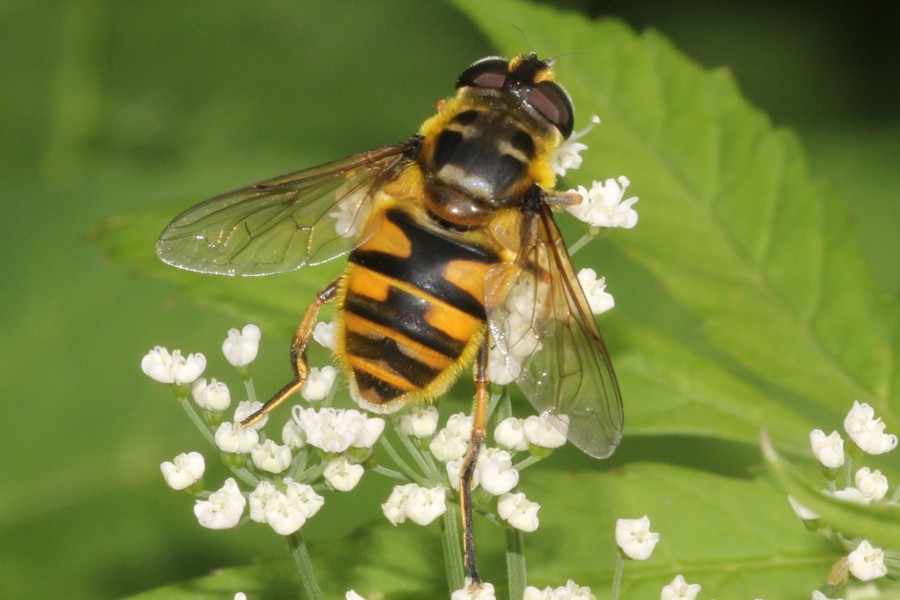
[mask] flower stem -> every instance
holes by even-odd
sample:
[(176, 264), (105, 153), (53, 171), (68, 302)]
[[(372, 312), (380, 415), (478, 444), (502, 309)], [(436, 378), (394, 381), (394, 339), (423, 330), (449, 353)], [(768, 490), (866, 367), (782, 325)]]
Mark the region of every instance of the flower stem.
[(176, 394), (176, 398), (183, 408), (191, 421), (198, 429), (208, 442), (215, 448), (215, 441), (214, 436), (207, 425), (194, 409), (187, 397), (182, 395)]
[(622, 551), (617, 551), (617, 559), (611, 591), (611, 600), (618, 600), (620, 592), (621, 584), (625, 563), (625, 559)]
[(298, 532), (287, 536), (291, 553), (305, 592), (305, 596), (307, 600), (324, 600), (323, 593), (317, 582), (313, 569), (309, 553), (301, 534)]
[(465, 578), (462, 561), (463, 552), (459, 535), (460, 527), (458, 510), (451, 509), (444, 512), (441, 523), (442, 533), (442, 547), (444, 558), (445, 568), (449, 590), (460, 590), (465, 584)]
[(570, 256), (572, 256), (588, 243), (593, 240), (596, 236), (586, 233), (579, 239), (574, 244), (568, 245), (568, 251)]
[(509, 596), (510, 600), (519, 600), (523, 597), (527, 580), (525, 556), (524, 555), (524, 537), (522, 531), (512, 528), (508, 528), (506, 532), (507, 542), (506, 556), (507, 568), (507, 575), (509, 590)]

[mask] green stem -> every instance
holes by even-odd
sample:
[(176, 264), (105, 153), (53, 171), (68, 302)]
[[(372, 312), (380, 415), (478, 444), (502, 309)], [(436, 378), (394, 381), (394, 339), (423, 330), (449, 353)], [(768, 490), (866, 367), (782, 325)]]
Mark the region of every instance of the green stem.
[(430, 485), (428, 481), (420, 475), (405, 461), (401, 458), (399, 454), (390, 442), (389, 442), (383, 434), (379, 440), (391, 458), (395, 463), (404, 473), (409, 479), (420, 485), (427, 487)]
[(324, 596), (319, 586), (314, 573), (308, 550), (300, 533), (298, 532), (287, 536), (291, 554), (293, 559), (303, 586), (307, 600), (324, 600)]
[(578, 251), (588, 243), (593, 240), (596, 236), (589, 233), (583, 235), (580, 239), (575, 242), (574, 244), (568, 245), (568, 251), (570, 256), (574, 256)]
[(507, 528), (506, 534), (507, 540), (506, 558), (507, 566), (507, 575), (509, 590), (509, 596), (510, 600), (519, 600), (523, 597), (527, 581), (526, 566), (524, 551), (524, 538), (523, 534), (520, 530), (512, 528)]
[(620, 592), (621, 584), (625, 563), (625, 559), (622, 551), (617, 551), (617, 559), (611, 591), (611, 600), (618, 600)]
[(244, 385), (247, 396), (250, 402), (257, 402), (257, 397), (253, 380), (250, 374), (248, 369), (247, 375), (243, 380)]
[(462, 560), (463, 553), (460, 536), (459, 512), (452, 506), (443, 515), (441, 523), (442, 535), (441, 540), (448, 586), (450, 591), (462, 589), (465, 584), (465, 577)]
[(181, 395), (176, 393), (176, 398), (183, 408), (192, 422), (211, 445), (216, 448), (214, 436), (207, 425), (194, 409), (187, 396)]

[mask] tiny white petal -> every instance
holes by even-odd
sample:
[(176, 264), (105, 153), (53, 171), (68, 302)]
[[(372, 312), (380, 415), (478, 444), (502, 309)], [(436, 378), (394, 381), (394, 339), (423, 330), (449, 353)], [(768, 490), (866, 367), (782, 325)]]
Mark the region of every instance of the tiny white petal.
[(283, 472), (290, 466), (292, 458), (291, 449), (287, 446), (278, 444), (271, 439), (267, 439), (260, 443), (255, 444), (250, 450), (250, 456), (253, 463), (258, 469), (271, 473), (276, 474)]
[(334, 383), (336, 376), (338, 372), (336, 368), (331, 366), (325, 366), (320, 369), (315, 367), (310, 369), (307, 379), (304, 383), (300, 391), (302, 397), (308, 401), (320, 401), (328, 396)]
[(885, 496), (889, 488), (889, 484), (887, 478), (882, 474), (880, 470), (871, 471), (868, 467), (862, 467), (855, 473), (855, 479), (856, 487), (868, 502), (876, 502), (882, 500)]
[(237, 592), (234, 597), (234, 600), (247, 600), (247, 597), (245, 593), (241, 592)]
[(596, 272), (590, 268), (582, 268), (577, 275), (578, 280), (581, 285), (589, 304), (592, 314), (599, 315), (610, 310), (616, 305), (613, 296), (606, 291), (606, 282), (605, 277), (597, 278)]
[(229, 407), (231, 402), (230, 390), (224, 382), (218, 381), (214, 378), (208, 381), (201, 377), (196, 380), (192, 385), (192, 395), (197, 405), (204, 410), (219, 411), (223, 411)]
[(388, 520), (395, 526), (406, 521), (406, 514), (404, 510), (404, 504), (409, 497), (418, 486), (415, 484), (411, 484), (399, 485), (394, 487), (390, 496), (382, 506), (383, 512)]
[(618, 519), (616, 523), (615, 535), (617, 544), (626, 556), (635, 560), (645, 560), (651, 555), (655, 546), (659, 540), (659, 534), (650, 531), (650, 520), (646, 515), (639, 519)]
[(869, 581), (883, 576), (887, 574), (887, 568), (884, 562), (884, 553), (882, 549), (874, 547), (867, 540), (863, 540), (848, 556), (848, 564), (851, 574), (858, 579), (862, 581)]
[(345, 183), (334, 192), (334, 197), (342, 199), (338, 205), (336, 211), (328, 214), (335, 221), (334, 225), (335, 231), (339, 236), (349, 238), (355, 237), (363, 224), (367, 222), (367, 218), (371, 208), (371, 197), (368, 193), (369, 186), (361, 186), (351, 189)]
[(529, 443), (540, 447), (553, 449), (560, 447), (565, 444), (568, 427), (568, 416), (564, 415), (533, 415), (526, 418), (523, 429), (525, 436)]
[(203, 456), (199, 452), (181, 453), (174, 458), (172, 462), (167, 461), (162, 463), (160, 467), (163, 476), (167, 484), (173, 489), (178, 490), (182, 490), (192, 485), (201, 479), (205, 470), (205, 461)]
[(880, 418), (875, 417), (874, 409), (866, 403), (855, 402), (844, 421), (844, 428), (847, 433), (860, 449), (869, 454), (875, 455), (885, 453), (892, 450), (897, 446), (898, 440), (896, 435), (884, 433), (885, 425)]
[(157, 346), (142, 358), (141, 366), (144, 373), (156, 381), (163, 383), (176, 384), (189, 384), (195, 381), (203, 372), (206, 366), (205, 356), (201, 353), (190, 354), (186, 357), (182, 355), (181, 351), (176, 349), (170, 354), (166, 348)]
[(323, 471), (323, 476), (330, 487), (338, 491), (346, 492), (352, 490), (359, 482), (365, 470), (362, 465), (350, 463), (346, 457), (340, 456), (327, 464)]
[(482, 582), (479, 588), (472, 589), (472, 580), (466, 577), (465, 585), (462, 589), (456, 590), (451, 593), (451, 600), (496, 600), (494, 586), (486, 582)]
[(318, 343), (325, 348), (333, 351), (335, 346), (335, 326), (334, 322), (321, 322), (317, 322), (313, 330), (313, 339)]
[(445, 462), (460, 458), (466, 454), (471, 437), (472, 417), (463, 413), (458, 413), (451, 416), (448, 420), (447, 425), (436, 433), (429, 444), (429, 450), (438, 460)]
[(214, 436), (214, 440), (217, 448), (223, 452), (239, 454), (245, 454), (249, 453), (251, 449), (259, 440), (259, 435), (257, 431), (251, 427), (245, 428), (236, 422), (224, 422), (219, 425)]
[(528, 500), (523, 493), (507, 493), (500, 496), (498, 500), (498, 515), (512, 526), (517, 529), (527, 533), (535, 531), (539, 525), (538, 512), (541, 508), (540, 504)]
[(211, 529), (227, 529), (236, 526), (239, 522), (247, 501), (241, 493), (234, 478), (229, 478), (219, 490), (212, 493), (208, 499), (195, 501), (194, 512), (201, 526)]
[[(263, 403), (259, 401), (252, 401), (246, 400), (238, 403), (233, 416), (233, 420), (240, 423), (263, 407)], [(266, 415), (248, 427), (258, 431), (262, 430), (268, 422), (269, 415)]]
[(579, 154), (588, 148), (588, 146), (578, 141), (593, 129), (593, 127), (600, 123), (600, 118), (594, 114), (591, 119), (591, 124), (585, 128), (574, 133), (567, 138), (560, 146), (551, 158), (551, 168), (556, 175), (560, 176), (564, 176), (567, 171), (576, 169), (581, 166), (583, 159)]
[(248, 324), (241, 331), (235, 328), (229, 329), (227, 337), (222, 345), (222, 351), (227, 361), (235, 367), (243, 367), (252, 363), (255, 359), (258, 352), (261, 335), (261, 331), (256, 325)]
[(604, 182), (594, 181), (590, 189), (580, 186), (575, 190), (568, 190), (578, 194), (582, 199), (581, 203), (566, 207), (567, 211), (578, 219), (593, 227), (617, 227), (629, 229), (634, 227), (638, 221), (638, 215), (632, 206), (638, 201), (638, 197), (623, 199), (630, 181), (623, 176), (617, 179), (608, 179)]
[(818, 429), (814, 429), (810, 434), (810, 440), (811, 448), (813, 453), (823, 466), (830, 468), (838, 468), (843, 465), (844, 459), (843, 440), (838, 432), (834, 431), (830, 434), (826, 436), (822, 430)]
[(297, 501), (301, 511), (307, 519), (312, 517), (321, 509), (324, 504), (324, 498), (316, 492), (312, 486), (294, 481), (290, 478), (284, 478), (285, 490), (285, 494), (289, 497)]
[(424, 406), (415, 406), (401, 416), (400, 421), (400, 425), (401, 429), (406, 435), (421, 438), (427, 438), (432, 436), (436, 430), (439, 418), (439, 414), (437, 408), (431, 404)]
[(281, 535), (289, 535), (294, 533), (300, 529), (305, 523), (307, 519), (300, 507), (299, 502), (295, 499), (282, 492), (276, 492), (274, 496), (267, 501), (264, 513), (266, 522), (270, 525), (275, 532)]
[(479, 456), (477, 467), (481, 487), (491, 494), (497, 496), (507, 493), (517, 485), (519, 478), (519, 472), (512, 467), (512, 458), (507, 451), (495, 448), (484, 448)]
[(268, 504), (279, 492), (274, 483), (268, 480), (263, 479), (257, 485), (253, 492), (250, 493), (248, 499), (250, 520), (261, 523), (266, 523), (265, 511)]
[(695, 600), (698, 594), (702, 590), (701, 585), (697, 584), (688, 584), (682, 575), (678, 574), (672, 582), (663, 587), (660, 596), (661, 600)]
[(290, 418), (285, 424), (282, 430), (282, 440), (284, 444), (288, 446), (293, 450), (297, 450), (306, 446), (306, 434), (304, 429), (294, 420)]
[(365, 600), (365, 598), (353, 590), (349, 590), (345, 595), (345, 600)]
[(404, 511), (409, 519), (415, 523), (424, 526), (429, 524), (446, 512), (446, 498), (445, 489), (440, 486), (430, 488), (425, 488), (419, 487), (407, 500), (404, 506)]
[(514, 417), (509, 417), (498, 424), (494, 431), (494, 440), (499, 446), (512, 451), (523, 451), (528, 449), (528, 441), (525, 436), (524, 429), (524, 420)]

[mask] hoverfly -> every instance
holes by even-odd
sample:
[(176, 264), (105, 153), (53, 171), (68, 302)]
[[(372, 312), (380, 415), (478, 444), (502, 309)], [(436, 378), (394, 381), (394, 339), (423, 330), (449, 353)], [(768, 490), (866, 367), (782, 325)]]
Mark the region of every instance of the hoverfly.
[[(250, 276), (286, 272), (348, 255), (346, 270), (319, 293), (300, 321), (291, 349), (294, 378), (243, 425), (254, 423), (302, 386), (308, 375), (306, 351), (321, 306), (336, 302), (336, 359), (348, 378), (351, 395), (363, 408), (388, 414), (409, 403), (436, 399), (472, 364), (476, 388), (472, 437), (462, 471), (460, 491), (467, 575), (479, 585), (471, 526), (470, 487), (487, 422), (489, 356), (515, 361), (516, 381), (538, 412), (568, 418), (568, 438), (587, 455), (608, 457), (620, 440), (623, 421), (621, 399), (610, 360), (552, 214), (552, 208), (580, 202), (578, 195), (555, 192), (550, 158), (573, 130), (574, 115), (570, 96), (555, 80), (551, 63), (532, 54), (508, 59), (490, 57), (477, 61), (458, 77), (455, 97), (438, 103), (438, 110), (411, 139), (272, 179), (212, 198), (182, 213), (163, 231), (156, 248), (162, 260), (179, 268), (206, 273)], [(508, 306), (515, 292), (520, 325), (510, 336)]]

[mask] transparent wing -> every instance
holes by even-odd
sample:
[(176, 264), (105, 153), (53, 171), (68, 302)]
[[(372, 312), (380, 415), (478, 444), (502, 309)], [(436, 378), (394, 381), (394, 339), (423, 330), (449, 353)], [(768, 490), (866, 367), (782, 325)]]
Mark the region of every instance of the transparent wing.
[(414, 138), (406, 142), (383, 147), (322, 165), (271, 179), (212, 198), (187, 210), (174, 219), (163, 231), (157, 244), (157, 253), (164, 262), (186, 270), (227, 275), (264, 275), (284, 272), (324, 262), (347, 253), (359, 242), (357, 235), (379, 190), (412, 163), (409, 155), (417, 142)]
[(493, 346), (491, 359), (503, 361), (501, 365), (509, 379), (514, 379), (539, 413), (559, 417), (560, 429), (564, 429), (567, 421), (567, 438), (589, 456), (601, 458), (609, 456), (621, 440), (623, 421), (622, 401), (614, 372), (603, 341), (548, 205), (544, 202), (540, 211), (523, 215), (520, 233), (522, 245), (515, 265), (492, 274), (486, 289), (505, 295), (502, 299), (488, 298), (486, 302)]

